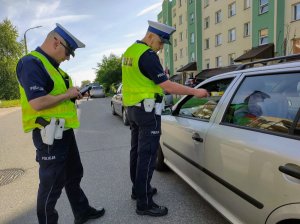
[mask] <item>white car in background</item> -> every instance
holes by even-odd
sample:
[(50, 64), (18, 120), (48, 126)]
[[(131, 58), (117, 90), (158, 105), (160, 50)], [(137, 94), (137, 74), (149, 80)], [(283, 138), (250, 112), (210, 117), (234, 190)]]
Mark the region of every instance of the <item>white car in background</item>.
[[(300, 62), (288, 62), (274, 65), (243, 69), (213, 77), (202, 82), (196, 88), (207, 88), (211, 93), (211, 97), (201, 99), (190, 96), (185, 96), (173, 106), (171, 114), (162, 116), (162, 134), (156, 164), (158, 170), (163, 170), (166, 165), (176, 173), (231, 222), (235, 224), (291, 224), (300, 223), (300, 81)], [(282, 57), (276, 60), (282, 61), (296, 57), (300, 60), (300, 55), (287, 57)]]
[(103, 98), (105, 97), (105, 93), (103, 87), (100, 85), (92, 85), (92, 87), (90, 91), (90, 97), (93, 98)]

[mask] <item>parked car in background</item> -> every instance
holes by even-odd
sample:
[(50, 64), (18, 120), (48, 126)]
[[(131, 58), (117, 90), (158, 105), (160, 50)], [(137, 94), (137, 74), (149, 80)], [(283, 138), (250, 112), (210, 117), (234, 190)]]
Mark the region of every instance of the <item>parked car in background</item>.
[(103, 87), (100, 85), (92, 85), (92, 87), (90, 91), (90, 97), (93, 98), (103, 98), (105, 97), (105, 93)]
[[(163, 170), (166, 165), (176, 173), (231, 222), (235, 224), (291, 224), (300, 223), (300, 66), (300, 62), (291, 62), (239, 70), (215, 76), (204, 81), (194, 88), (207, 88), (211, 93), (210, 97), (200, 99), (192, 96), (186, 96), (181, 99), (173, 106), (171, 114), (162, 116), (162, 132), (156, 165), (157, 170)], [(300, 55), (266, 60), (262, 63), (290, 60), (294, 57), (300, 59)], [(251, 63), (244, 67), (255, 65)]]
[(186, 79), (186, 80), (184, 84), (185, 86), (194, 87), (194, 78), (190, 78)]
[(121, 116), (123, 121), (124, 125), (129, 125), (129, 122), (127, 116), (127, 109), (124, 105), (123, 107), (122, 96), (122, 84), (120, 84), (117, 90), (115, 95), (112, 97), (111, 102), (111, 107), (112, 113), (113, 115), (117, 115)]

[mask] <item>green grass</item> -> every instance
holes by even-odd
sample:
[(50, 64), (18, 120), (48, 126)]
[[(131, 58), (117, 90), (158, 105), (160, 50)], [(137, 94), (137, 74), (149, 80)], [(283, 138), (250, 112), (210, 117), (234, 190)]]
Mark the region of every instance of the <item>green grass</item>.
[(20, 106), (20, 100), (0, 100), (0, 108), (16, 107)]

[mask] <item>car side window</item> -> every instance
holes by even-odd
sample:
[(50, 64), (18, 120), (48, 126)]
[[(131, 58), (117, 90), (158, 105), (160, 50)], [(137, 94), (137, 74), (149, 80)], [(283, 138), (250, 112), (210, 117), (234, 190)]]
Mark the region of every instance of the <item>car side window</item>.
[(288, 74), (275, 74), (259, 76), (254, 76), (246, 77), (242, 82), (234, 96), (224, 116), (224, 122), (246, 127), (268, 131), (288, 134), (291, 133), (292, 124), (294, 123), (293, 133), (299, 132), (300, 128), (299, 118), (295, 118), (300, 106), (300, 74), (294, 73)]
[(208, 90), (211, 94), (211, 96), (209, 97), (203, 98), (199, 98), (192, 96), (188, 97), (186, 101), (182, 104), (179, 111), (179, 116), (183, 116), (208, 120), (211, 118), (213, 112), (222, 96), (229, 85), (233, 79), (231, 78), (227, 78), (229, 79), (225, 79), (214, 81), (213, 81), (202, 86), (199, 88), (204, 88)]

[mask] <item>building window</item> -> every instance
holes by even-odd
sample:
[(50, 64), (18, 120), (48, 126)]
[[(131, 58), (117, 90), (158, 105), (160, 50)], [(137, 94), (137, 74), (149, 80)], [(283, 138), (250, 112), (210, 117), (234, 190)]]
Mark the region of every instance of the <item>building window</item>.
[(221, 10), (220, 10), (216, 12), (215, 15), (215, 23), (220, 23), (222, 19), (221, 16)]
[(176, 17), (176, 8), (174, 8), (173, 11), (173, 18)]
[(244, 37), (250, 36), (250, 22), (248, 22), (244, 24)]
[(259, 0), (259, 14), (262, 14), (268, 12), (268, 0)]
[(204, 20), (204, 29), (210, 28), (209, 27), (209, 17), (206, 17)]
[(222, 44), (222, 38), (221, 34), (217, 34), (215, 37), (215, 45), (218, 46)]
[(173, 43), (175, 48), (177, 45), (177, 39), (176, 40), (175, 38)]
[(191, 13), (190, 16), (190, 22), (193, 23), (194, 21), (194, 13)]
[(183, 49), (180, 49), (180, 58), (183, 58)]
[(216, 67), (221, 67), (222, 65), (222, 58), (223, 57), (219, 56), (217, 57), (216, 58)]
[(195, 53), (193, 51), (191, 54), (191, 62), (194, 62), (195, 60)]
[(210, 59), (205, 59), (205, 68), (208, 69), (210, 68)]
[(293, 53), (295, 54), (299, 54), (300, 52), (300, 38), (296, 38), (298, 39), (294, 39), (293, 42)]
[(234, 64), (235, 54), (236, 53), (231, 53), (233, 54), (229, 54), (228, 57), (228, 65), (233, 65)]
[(231, 28), (228, 32), (228, 41), (231, 42), (235, 41), (236, 39), (236, 30), (234, 27), (232, 30)]
[(178, 0), (179, 6), (180, 8), (182, 5), (182, 0)]
[(182, 23), (182, 15), (180, 15), (179, 18), (179, 25), (183, 24)]
[(259, 45), (269, 44), (268, 43), (268, 29), (263, 29), (259, 31)]
[(246, 9), (250, 8), (251, 2), (251, 0), (244, 0), (244, 9)]
[(269, 43), (268, 38), (268, 29), (263, 29), (259, 31), (259, 45), (269, 44), (267, 43)]
[(191, 33), (191, 39), (190, 40), (192, 44), (195, 42), (195, 34), (193, 33)]
[(293, 5), (293, 20), (300, 20), (300, 3), (296, 3), (298, 4)]
[(205, 38), (205, 44), (204, 42), (205, 49), (209, 49), (209, 38), (207, 38), (206, 40)]
[(209, 5), (209, 0), (204, 0), (204, 7), (210, 6)]
[(177, 61), (178, 60), (177, 55), (177, 53), (175, 53), (174, 56), (174, 61)]
[(179, 34), (179, 41), (181, 42), (183, 39), (183, 33), (181, 31)]
[(232, 17), (232, 16), (236, 15), (236, 3), (235, 2), (231, 4), (228, 6), (228, 17)]

